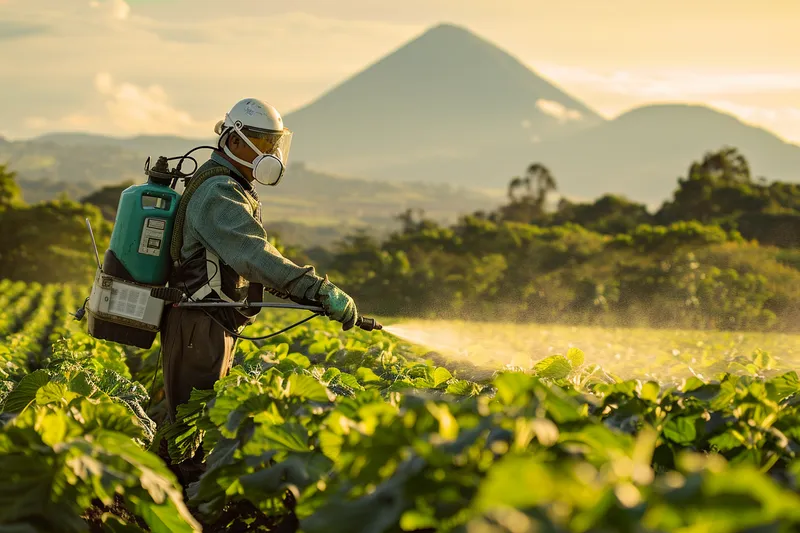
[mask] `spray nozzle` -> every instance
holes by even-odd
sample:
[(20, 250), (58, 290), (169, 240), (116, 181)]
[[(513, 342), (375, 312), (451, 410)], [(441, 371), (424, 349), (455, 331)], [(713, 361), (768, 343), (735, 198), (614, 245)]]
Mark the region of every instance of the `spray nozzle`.
[(383, 329), (383, 325), (378, 322), (373, 318), (366, 317), (360, 316), (356, 322), (356, 326), (366, 331), (381, 330)]

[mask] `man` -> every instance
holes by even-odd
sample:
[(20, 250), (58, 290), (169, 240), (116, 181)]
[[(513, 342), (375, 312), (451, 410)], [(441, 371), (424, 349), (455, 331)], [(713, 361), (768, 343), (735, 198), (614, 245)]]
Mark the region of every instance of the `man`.
[[(325, 278), (319, 277), (312, 266), (300, 267), (285, 257), (269, 242), (261, 221), (260, 205), (253, 181), (270, 186), (277, 185), (284, 173), (292, 136), (275, 107), (256, 99), (246, 99), (237, 103), (214, 130), (220, 137), (211, 158), (194, 173), (181, 199), (173, 240), (172, 254), (176, 264), (169, 286), (181, 289), (193, 300), (261, 301), (263, 288), (296, 301), (315, 302), (322, 306), (329, 317), (342, 323), (344, 331), (352, 328), (359, 317), (353, 299)], [(254, 319), (254, 312), (229, 308), (171, 308), (165, 316), (162, 331), (164, 386), (170, 421), (175, 421), (177, 406), (189, 400), (192, 389), (210, 389), (218, 379), (226, 375), (231, 365), (236, 334)], [(203, 468), (195, 460), (181, 467), (186, 482), (196, 478)]]

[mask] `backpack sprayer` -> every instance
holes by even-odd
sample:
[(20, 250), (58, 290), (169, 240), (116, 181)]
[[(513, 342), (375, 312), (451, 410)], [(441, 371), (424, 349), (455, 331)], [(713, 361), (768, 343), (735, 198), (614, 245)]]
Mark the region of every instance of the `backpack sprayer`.
[[(292, 303), (266, 302), (190, 301), (188, 295), (176, 288), (167, 286), (171, 267), (170, 246), (181, 196), (175, 189), (177, 181), (191, 178), (193, 173), (183, 174), (180, 169), (185, 158), (195, 162), (195, 172), (198, 167), (196, 159), (188, 156), (195, 150), (212, 147), (202, 146), (192, 150), (183, 156), (168, 158), (160, 156), (154, 167), (150, 168), (150, 157), (146, 161), (144, 171), (148, 178), (147, 183), (130, 186), (121, 193), (110, 243), (101, 263), (91, 224), (86, 220), (97, 265), (97, 269), (90, 295), (74, 316), (79, 321), (88, 313), (88, 332), (92, 337), (141, 348), (150, 348), (160, 328), (163, 311), (168, 304), (176, 307), (211, 308), (215, 307), (296, 309), (311, 311), (313, 315), (279, 332), (259, 338), (263, 339), (288, 330), (326, 312), (315, 302)], [(371, 318), (360, 316), (355, 325), (367, 331), (382, 329), (382, 325)], [(169, 160), (181, 160), (175, 169), (169, 170)], [(247, 339), (251, 338), (228, 331), (235, 336)]]

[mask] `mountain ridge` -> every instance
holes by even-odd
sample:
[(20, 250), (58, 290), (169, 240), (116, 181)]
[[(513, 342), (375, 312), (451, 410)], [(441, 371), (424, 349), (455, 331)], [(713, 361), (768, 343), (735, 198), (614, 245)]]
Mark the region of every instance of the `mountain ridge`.
[[(212, 137), (205, 138), (162, 134), (142, 134), (123, 136), (119, 136), (69, 130), (62, 130), (49, 132), (25, 139), (9, 139), (0, 135), (0, 144), (9, 144), (17, 142), (54, 142), (66, 145), (71, 144), (124, 145), (129, 148), (131, 144), (136, 144), (140, 142), (154, 143), (162, 141), (175, 142), (185, 142), (193, 147), (202, 144), (214, 144), (216, 140)], [(612, 122), (648, 111), (653, 108), (674, 107), (684, 107), (701, 109), (731, 117), (741, 124), (768, 134), (783, 143), (800, 148), (800, 143), (785, 138), (768, 128), (745, 120), (733, 113), (706, 104), (674, 102), (670, 103), (656, 102), (654, 103), (638, 105), (624, 110), (614, 116), (607, 118), (605, 122)], [(292, 128), (287, 120), (287, 127)]]
[[(548, 167), (558, 182), (560, 191), (569, 196), (591, 199), (606, 193), (618, 194), (653, 205), (667, 199), (673, 191), (677, 177), (684, 177), (692, 162), (699, 160), (707, 153), (728, 146), (736, 148), (747, 158), (754, 176), (762, 176), (774, 181), (800, 182), (800, 146), (782, 139), (767, 129), (750, 125), (734, 115), (705, 105), (691, 104), (651, 104), (636, 107), (604, 123), (577, 133), (566, 139), (547, 140), (527, 147), (511, 144), (498, 154), (495, 162), (488, 163), (478, 156), (451, 163), (454, 173), (472, 172), (479, 177), (473, 183), (481, 181), (480, 176), (494, 177), (520, 175), (531, 162), (539, 162)], [(402, 175), (402, 169), (395, 169), (396, 175)]]

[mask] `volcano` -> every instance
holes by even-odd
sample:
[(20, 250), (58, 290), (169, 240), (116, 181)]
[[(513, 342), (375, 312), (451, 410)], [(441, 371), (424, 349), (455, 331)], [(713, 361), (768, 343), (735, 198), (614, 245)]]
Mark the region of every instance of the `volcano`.
[(384, 174), (383, 170), (395, 166), (435, 160), (437, 165), (478, 153), (491, 153), (503, 144), (558, 138), (601, 123), (603, 119), (587, 106), (535, 73), (513, 56), (464, 28), (448, 24), (434, 27), (330, 90), (308, 105), (286, 116), (285, 124), (297, 134), (291, 158), (319, 168), (377, 179), (398, 177)]

